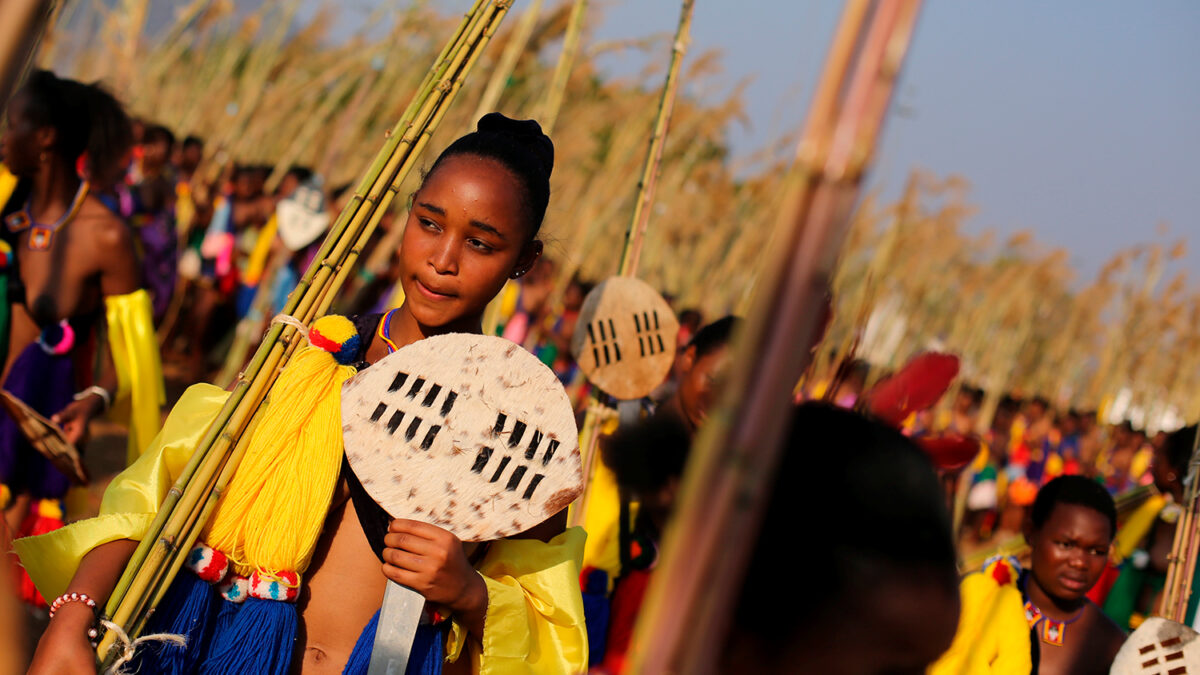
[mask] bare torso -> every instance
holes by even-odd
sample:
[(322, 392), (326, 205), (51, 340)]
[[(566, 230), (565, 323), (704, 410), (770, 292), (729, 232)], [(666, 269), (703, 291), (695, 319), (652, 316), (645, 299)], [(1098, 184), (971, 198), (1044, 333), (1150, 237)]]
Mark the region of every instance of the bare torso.
[(1103, 675), (1108, 673), (1113, 660), (1125, 638), (1124, 633), (1093, 603), (1089, 601), (1079, 619), (1067, 627), (1062, 647), (1043, 642), (1039, 644), (1040, 652), (1039, 675)]
[[(372, 550), (360, 524), (345, 481), (341, 480), (305, 579), (298, 606), (301, 617), (293, 659), (293, 672), (309, 675), (341, 674), (363, 629), (382, 604), (387, 581), (378, 558)], [(446, 664), (443, 673), (469, 672), (469, 659), (464, 657), (456, 664)], [(464, 548), (470, 551), (475, 545), (465, 543)]]
[(139, 286), (138, 271), (128, 228), (94, 196), (88, 196), (76, 217), (57, 231), (48, 250), (35, 252), (27, 246), (30, 234), (28, 230), (20, 234), (15, 248), (20, 276), (25, 289), (25, 302), (13, 304), (9, 351), (5, 364), (5, 376), (14, 359), (37, 338), (43, 327), (64, 319), (92, 314), (99, 311), (104, 293), (130, 293)]
[(295, 671), (307, 674), (341, 673), (363, 628), (381, 605), (386, 583), (379, 560), (372, 550), (360, 525), (345, 483), (341, 480), (335, 499), (318, 542), (317, 549), (306, 576), (298, 607), (302, 618), (293, 662)]

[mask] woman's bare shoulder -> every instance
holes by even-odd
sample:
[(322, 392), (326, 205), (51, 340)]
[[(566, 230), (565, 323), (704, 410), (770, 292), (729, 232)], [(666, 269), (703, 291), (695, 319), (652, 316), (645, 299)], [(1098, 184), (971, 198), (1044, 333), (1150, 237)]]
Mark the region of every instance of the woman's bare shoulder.
[(81, 207), (78, 219), (79, 224), (87, 235), (88, 244), (96, 247), (96, 254), (127, 253), (130, 249), (133, 234), (129, 225), (94, 196), (89, 196)]

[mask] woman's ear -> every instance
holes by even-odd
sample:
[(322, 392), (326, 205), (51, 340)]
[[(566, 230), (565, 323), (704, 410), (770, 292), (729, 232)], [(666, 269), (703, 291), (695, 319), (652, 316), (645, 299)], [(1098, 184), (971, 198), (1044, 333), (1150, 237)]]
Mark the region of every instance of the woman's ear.
[(49, 152), (53, 147), (57, 139), (57, 134), (56, 129), (52, 126), (47, 125), (37, 129), (34, 135), (38, 148), (39, 152)]
[(543, 242), (537, 239), (533, 239), (524, 246), (514, 266), (513, 271), (510, 276), (514, 279), (521, 277), (531, 269), (543, 252)]

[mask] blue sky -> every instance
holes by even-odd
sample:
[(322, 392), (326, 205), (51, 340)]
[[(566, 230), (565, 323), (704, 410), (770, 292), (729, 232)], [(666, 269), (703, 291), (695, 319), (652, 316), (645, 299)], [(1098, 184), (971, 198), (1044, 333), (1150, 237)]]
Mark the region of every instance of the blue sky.
[[(1073, 266), (1089, 279), (1108, 256), (1129, 244), (1188, 238), (1191, 245), (1185, 264), (1192, 271), (1200, 267), (1200, 129), (1200, 2), (1185, 0), (1143, 2), (1007, 0), (1003, 2), (927, 0), (896, 97), (901, 113), (889, 117), (872, 182), (890, 196), (898, 192), (910, 167), (921, 166), (940, 174), (960, 173), (972, 182), (971, 199), (980, 209), (969, 225), (974, 232), (990, 226), (1002, 234), (1028, 228), (1044, 243), (1069, 249)], [(746, 95), (749, 126), (731, 128), (731, 140), (739, 153), (767, 145), (801, 122), (842, 3), (808, 0), (696, 1), (692, 54), (714, 47), (722, 51), (726, 83), (753, 77)], [(595, 38), (611, 39), (674, 29), (678, 4), (664, 0), (611, 0), (599, 4), (604, 15)], [(612, 73), (627, 72), (636, 59), (613, 59)], [(1158, 234), (1158, 223), (1167, 223), (1167, 236)], [(1200, 270), (1189, 275), (1197, 286)]]
[[(1114, 251), (1136, 243), (1190, 239), (1185, 265), (1200, 282), (1200, 130), (1200, 2), (1193, 0), (1058, 0), (1054, 2), (926, 0), (905, 71), (887, 124), (871, 185), (894, 197), (912, 166), (924, 167), (940, 175), (959, 173), (972, 182), (971, 198), (979, 212), (968, 225), (973, 232), (992, 227), (1001, 235), (1028, 228), (1045, 244), (1069, 249), (1072, 264), (1088, 279)], [(721, 50), (723, 68), (716, 92), (684, 91), (715, 96), (747, 78), (746, 123), (730, 127), (730, 141), (737, 156), (774, 144), (787, 153), (778, 139), (800, 125), (842, 4), (834, 0), (696, 0), (690, 57), (712, 49)], [(627, 52), (604, 59), (601, 66), (615, 77), (639, 73), (651, 57), (665, 64), (668, 40), (677, 22), (679, 6), (675, 0), (594, 0), (589, 4), (590, 40), (617, 40), (653, 35), (664, 37), (656, 53)], [(467, 0), (440, 0), (449, 12), (469, 7)], [(516, 0), (514, 15), (524, 10), (530, 0)], [(380, 0), (358, 0), (357, 5), (376, 6)]]

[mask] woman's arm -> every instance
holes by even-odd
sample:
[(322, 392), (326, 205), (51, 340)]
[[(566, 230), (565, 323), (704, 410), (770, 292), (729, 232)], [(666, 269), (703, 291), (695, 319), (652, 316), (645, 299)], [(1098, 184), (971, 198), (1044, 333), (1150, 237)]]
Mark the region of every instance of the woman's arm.
[[(141, 284), (140, 271), (137, 262), (132, 233), (127, 225), (110, 214), (97, 224), (95, 237), (91, 244), (98, 262), (97, 278), (102, 296), (123, 295), (137, 291)], [(107, 392), (109, 397), (107, 401), (98, 393), (94, 393), (71, 403), (52, 417), (52, 421), (61, 426), (67, 439), (74, 444), (79, 444), (85, 436), (89, 421), (104, 412), (105, 408), (117, 394), (119, 384), (115, 364), (110, 350), (105, 348), (100, 373), (95, 384)]]
[[(86, 633), (95, 623), (95, 613), (84, 602), (68, 602), (57, 610), (38, 644), (29, 673), (36, 674), (94, 672), (96, 656)], [(84, 557), (66, 592), (85, 594), (101, 608), (106, 603), (137, 545), (136, 541), (121, 539), (97, 546)]]

